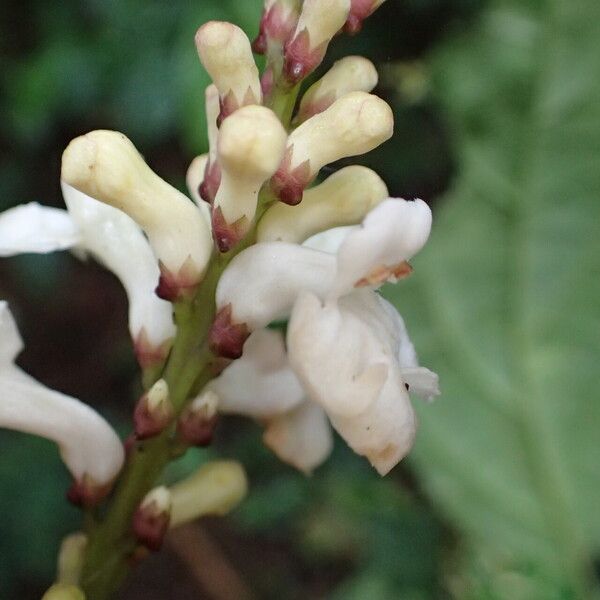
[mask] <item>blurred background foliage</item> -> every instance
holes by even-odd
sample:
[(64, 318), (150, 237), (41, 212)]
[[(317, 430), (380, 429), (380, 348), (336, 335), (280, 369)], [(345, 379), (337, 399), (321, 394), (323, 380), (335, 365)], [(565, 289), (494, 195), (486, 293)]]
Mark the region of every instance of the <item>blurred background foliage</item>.
[[(381, 75), (378, 91), (393, 107), (396, 119), (395, 138), (361, 160), (382, 174), (394, 196), (422, 197), (433, 205), (436, 224), (429, 247), (414, 260), (415, 276), (387, 292), (404, 314), (424, 364), (441, 373), (443, 397), (433, 405), (418, 407), (422, 425), (413, 456), (383, 480), (340, 442), (329, 462), (308, 479), (280, 463), (262, 446), (259, 427), (240, 419), (227, 419), (220, 425), (213, 449), (191, 452), (171, 467), (166, 479), (180, 477), (211, 456), (239, 457), (248, 469), (252, 494), (230, 518), (207, 520), (192, 531), (194, 551), (176, 537), (131, 578), (122, 598), (330, 598), (334, 600), (451, 598), (536, 600), (587, 597), (581, 581), (592, 580), (600, 543), (600, 406), (596, 387), (600, 325), (600, 2), (593, 0), (388, 0), (356, 38), (337, 37), (323, 69), (345, 53), (364, 54), (377, 64)], [(126, 132), (160, 175), (182, 188), (187, 163), (207, 148), (202, 92), (208, 81), (192, 46), (195, 29), (209, 19), (229, 19), (256, 35), (260, 0), (67, 0), (57, 3), (6, 0), (0, 15), (0, 209), (32, 200), (61, 207), (58, 177), (61, 152), (71, 138), (95, 127)], [(0, 295), (11, 303), (27, 345), (19, 363), (44, 383), (96, 405), (124, 434), (137, 388), (137, 373), (127, 334), (125, 297), (114, 278), (94, 264), (81, 264), (68, 254), (21, 257), (0, 261)], [(3, 431), (0, 435), (0, 598), (37, 598), (52, 576), (60, 536), (78, 527), (78, 513), (63, 500), (68, 478), (51, 443)]]

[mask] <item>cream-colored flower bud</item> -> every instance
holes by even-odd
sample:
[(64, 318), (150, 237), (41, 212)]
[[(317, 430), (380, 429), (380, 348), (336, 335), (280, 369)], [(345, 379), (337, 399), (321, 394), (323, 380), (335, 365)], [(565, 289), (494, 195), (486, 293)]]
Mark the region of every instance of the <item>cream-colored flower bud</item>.
[(351, 0), (305, 0), (300, 15), (295, 31), (292, 38), (285, 48), (285, 59), (284, 70), (287, 78), (292, 82), (298, 82), (315, 69), (321, 62), (331, 39), (344, 25), (350, 12)]
[(283, 203), (277, 203), (269, 208), (258, 224), (257, 237), (259, 242), (282, 241), (300, 243), (317, 233), (331, 228), (360, 223), (368, 212), (388, 196), (387, 186), (373, 170), (363, 166), (354, 165), (342, 169), (331, 176), (321, 184), (305, 191), (302, 202), (297, 206), (290, 206)]
[(195, 205), (182, 194), (159, 177), (151, 170), (126, 135), (114, 131), (98, 130), (74, 139), (63, 153), (61, 178), (68, 184), (94, 198), (119, 209), (126, 213), (144, 229), (161, 267), (161, 285), (158, 291), (162, 298), (172, 300), (178, 298), (186, 289), (195, 287), (201, 279), (209, 260), (212, 249), (212, 244), (207, 224)]
[(371, 92), (378, 83), (377, 70), (371, 61), (361, 56), (347, 56), (334, 63), (333, 67), (319, 80), (308, 89), (302, 98), (296, 119), (300, 123), (314, 115), (324, 111), (339, 98), (348, 93), (355, 91)]
[(85, 594), (80, 588), (74, 585), (58, 583), (50, 587), (46, 592), (42, 598), (42, 600), (85, 600)]
[(67, 536), (62, 540), (58, 556), (57, 573), (57, 581), (66, 584), (78, 584), (79, 578), (83, 564), (84, 553), (89, 538), (82, 532), (76, 532)]
[(214, 202), (213, 219), (213, 231), (215, 239), (221, 251), (227, 251), (245, 235), (254, 217), (259, 191), (263, 183), (275, 173), (283, 157), (287, 138), (287, 134), (280, 121), (270, 109), (259, 106), (246, 106), (236, 112), (223, 122), (220, 132), (218, 146), (218, 159), (221, 170), (221, 182)]
[(252, 53), (250, 42), (245, 33), (237, 26), (229, 22), (210, 21), (202, 26), (196, 33), (195, 41), (200, 60), (211, 77), (219, 92), (221, 103), (221, 115), (225, 117), (240, 107), (251, 104), (261, 104), (262, 96), (258, 72)]
[(301, 201), (304, 188), (312, 181), (322, 167), (341, 158), (363, 154), (373, 149), (391, 137), (393, 130), (393, 114), (387, 103), (378, 97), (361, 91), (348, 93), (336, 101), (325, 111), (314, 116), (306, 121), (290, 134), (284, 159), (272, 181), (273, 192), (286, 204), (296, 204)]
[(241, 465), (234, 461), (216, 461), (204, 465), (194, 474), (186, 479), (175, 484), (171, 489), (172, 506), (171, 519), (171, 528), (192, 521), (203, 515), (224, 515), (231, 511), (246, 495), (248, 486), (245, 473)]

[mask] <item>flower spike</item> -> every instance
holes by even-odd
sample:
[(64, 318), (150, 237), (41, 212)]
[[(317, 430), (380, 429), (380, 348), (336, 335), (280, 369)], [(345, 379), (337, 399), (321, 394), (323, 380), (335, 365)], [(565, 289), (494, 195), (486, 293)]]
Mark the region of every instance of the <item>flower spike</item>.
[(284, 159), (272, 179), (272, 189), (280, 200), (288, 204), (295, 205), (301, 201), (303, 191), (314, 178), (322, 167), (341, 158), (363, 154), (373, 149), (391, 137), (393, 130), (393, 114), (387, 103), (373, 95), (358, 91), (347, 94), (333, 103), (327, 110), (314, 116), (306, 121), (290, 134)]
[(66, 183), (96, 199), (124, 211), (142, 227), (147, 235), (161, 269), (161, 281), (158, 291), (163, 299), (174, 300), (185, 295), (199, 283), (206, 268), (212, 249), (210, 234), (206, 222), (197, 208), (183, 195), (156, 175), (148, 166), (127, 137), (117, 132), (98, 130), (74, 139), (63, 153), (62, 166), (62, 178)]

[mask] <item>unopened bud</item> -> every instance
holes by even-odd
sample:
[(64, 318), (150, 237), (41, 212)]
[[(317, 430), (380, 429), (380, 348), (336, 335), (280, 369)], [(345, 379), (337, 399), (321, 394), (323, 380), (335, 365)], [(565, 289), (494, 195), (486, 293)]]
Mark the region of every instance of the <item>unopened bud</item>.
[(159, 379), (151, 388), (147, 393), (142, 396), (138, 402), (134, 411), (134, 426), (136, 435), (138, 439), (145, 439), (159, 434), (172, 422), (174, 412), (172, 404), (169, 398), (169, 391), (167, 383), (164, 379)]
[(283, 203), (277, 203), (270, 207), (260, 221), (257, 230), (257, 238), (258, 242), (280, 241), (300, 243), (319, 232), (336, 227), (360, 223), (369, 211), (389, 195), (386, 185), (375, 172), (364, 166), (353, 165), (342, 169), (331, 176), (321, 184), (305, 191), (302, 202), (297, 206), (290, 206)]
[(85, 600), (85, 594), (80, 588), (75, 585), (59, 583), (50, 587), (46, 592), (42, 598), (42, 600)]
[(252, 45), (252, 49), (258, 54), (269, 54), (271, 49), (280, 48), (287, 42), (294, 30), (298, 21), (300, 10), (300, 0), (265, 0), (264, 9), (260, 24), (259, 33)]
[(232, 320), (232, 308), (231, 304), (227, 304), (220, 309), (217, 314), (209, 331), (208, 339), (210, 348), (213, 353), (220, 357), (235, 359), (242, 356), (243, 346), (250, 333), (249, 329), (245, 323), (234, 323)]
[(388, 104), (376, 96), (358, 91), (347, 94), (333, 103), (327, 110), (314, 116), (306, 121), (290, 134), (285, 156), (277, 172), (272, 179), (272, 189), (281, 201), (291, 205), (298, 204), (302, 199), (303, 191), (323, 166), (345, 157), (363, 154), (373, 149), (389, 138), (393, 132), (393, 114)]
[(247, 492), (247, 481), (245, 473), (241, 465), (233, 461), (217, 461), (203, 465), (195, 474), (171, 487), (172, 509), (171, 527), (173, 528), (196, 519), (204, 515), (224, 515), (231, 511), (245, 496)]
[(84, 554), (88, 539), (86, 535), (82, 532), (76, 532), (65, 537), (61, 544), (58, 556), (57, 575), (57, 580), (64, 584), (76, 584), (79, 580), (80, 575), (83, 564)]
[(172, 500), (171, 493), (168, 488), (161, 486), (150, 491), (145, 497), (133, 516), (132, 524), (134, 533), (138, 540), (140, 542), (149, 549), (154, 551), (158, 551), (162, 545), (167, 530), (171, 521), (172, 505)]
[(252, 53), (250, 42), (244, 32), (234, 24), (226, 22), (210, 21), (202, 26), (196, 33), (195, 41), (200, 60), (211, 77), (219, 92), (221, 104), (221, 120), (242, 106), (261, 103), (262, 98), (258, 72)]
[(284, 73), (290, 83), (296, 83), (300, 81), (313, 71), (322, 61), (330, 41), (337, 32), (344, 26), (350, 11), (350, 0), (305, 0), (293, 37), (285, 46), (284, 61)]
[(260, 106), (247, 106), (238, 110), (222, 123), (218, 144), (218, 160), (221, 170), (221, 182), (214, 202), (213, 213), (213, 234), (218, 247), (222, 252), (226, 252), (246, 234), (254, 218), (256, 210), (259, 191), (263, 183), (275, 173), (283, 157), (287, 138), (287, 134), (281, 123), (270, 109)]
[(99, 130), (74, 139), (63, 153), (61, 178), (68, 184), (100, 201), (124, 211), (140, 225), (147, 235), (161, 269), (161, 280), (158, 292), (163, 299), (173, 300), (179, 298), (199, 283), (206, 268), (212, 249), (209, 229), (198, 209), (186, 197), (155, 174), (148, 166), (128, 138), (119, 132)]
[(339, 98), (350, 92), (357, 91), (369, 92), (374, 89), (378, 81), (378, 74), (372, 62), (362, 56), (348, 56), (334, 63), (333, 67), (318, 81), (309, 88), (302, 98), (296, 119), (299, 124), (314, 115), (324, 111)]
[(363, 21), (385, 2), (385, 0), (351, 0), (351, 8), (346, 22), (345, 29), (348, 33), (353, 34), (357, 33), (362, 27)]
[(218, 396), (213, 390), (206, 390), (193, 400), (191, 404), (185, 409), (178, 422), (177, 429), (179, 436), (186, 445), (197, 446), (203, 447), (211, 443), (217, 420)]

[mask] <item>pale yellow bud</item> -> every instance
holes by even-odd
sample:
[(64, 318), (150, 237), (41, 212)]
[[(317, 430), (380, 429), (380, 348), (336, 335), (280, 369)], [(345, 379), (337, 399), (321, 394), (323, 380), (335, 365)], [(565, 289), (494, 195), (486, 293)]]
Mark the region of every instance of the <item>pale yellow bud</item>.
[(295, 35), (300, 34), (303, 30), (307, 31), (309, 38), (309, 52), (323, 44), (329, 42), (333, 37), (344, 25), (350, 11), (351, 5), (351, 0), (305, 0), (302, 9), (296, 29)]
[(74, 585), (58, 583), (48, 589), (42, 598), (42, 600), (85, 600), (85, 594), (80, 588)]
[(332, 175), (322, 183), (310, 189), (305, 190), (302, 202), (296, 206), (290, 206), (283, 203), (278, 203), (269, 208), (259, 223), (257, 231), (258, 242), (282, 241), (296, 243), (300, 243), (318, 232), (335, 227), (360, 223), (369, 211), (389, 195), (386, 185), (376, 173), (367, 167), (354, 165), (344, 168)]
[(297, 120), (302, 122), (314, 115), (325, 110), (336, 100), (349, 92), (358, 91), (369, 92), (374, 89), (378, 81), (378, 74), (372, 62), (362, 56), (348, 56), (334, 63), (333, 67), (318, 81), (309, 88), (304, 95), (300, 104)]
[[(220, 130), (218, 146), (218, 160), (221, 170), (221, 182), (214, 201), (213, 226), (218, 244), (220, 230), (235, 224), (238, 230), (227, 232), (228, 242), (238, 241), (246, 232), (254, 218), (259, 191), (264, 181), (268, 180), (276, 171), (283, 157), (287, 138), (287, 133), (273, 112), (269, 109), (259, 106), (247, 106), (238, 110), (224, 121)], [(215, 213), (222, 216), (221, 222), (215, 221)]]
[[(163, 275), (169, 278), (168, 284), (176, 291), (195, 286), (200, 280), (209, 260), (212, 249), (212, 240), (206, 222), (194, 204), (182, 194), (159, 177), (150, 169), (126, 135), (114, 131), (98, 130), (74, 139), (63, 153), (61, 178), (68, 184), (100, 201), (120, 209), (136, 221), (146, 233), (155, 255), (160, 262)], [(161, 296), (167, 299), (175, 299), (166, 294)]]
[(63, 584), (77, 584), (83, 564), (84, 553), (88, 539), (86, 535), (82, 532), (76, 532), (65, 537), (62, 541), (58, 556), (57, 573), (57, 580)]
[(164, 514), (164, 513), (169, 514), (172, 509), (172, 498), (170, 490), (164, 486), (161, 486), (154, 488), (148, 492), (140, 504), (140, 508), (149, 512), (155, 515)]
[(229, 115), (238, 108), (250, 104), (260, 104), (262, 100), (258, 71), (252, 53), (250, 42), (244, 32), (234, 24), (226, 22), (212, 21), (205, 24), (197, 31), (195, 41), (200, 60), (211, 77), (219, 92), (223, 117)]
[(243, 498), (247, 492), (247, 481), (245, 473), (241, 465), (233, 461), (216, 461), (204, 465), (194, 474), (186, 479), (174, 485), (171, 489), (172, 504), (171, 523), (172, 528), (208, 514), (223, 515), (232, 510)]

